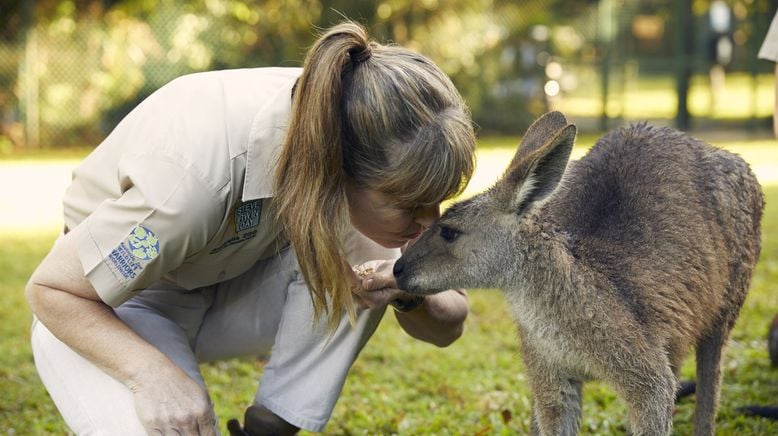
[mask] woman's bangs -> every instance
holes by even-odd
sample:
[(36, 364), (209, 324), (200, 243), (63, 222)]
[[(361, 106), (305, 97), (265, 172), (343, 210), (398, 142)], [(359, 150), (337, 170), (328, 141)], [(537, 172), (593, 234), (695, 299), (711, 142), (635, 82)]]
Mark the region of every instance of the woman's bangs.
[[(377, 188), (397, 199), (397, 206), (403, 208), (412, 208), (428, 206), (438, 204), (459, 194), (463, 191), (473, 172), (475, 164), (472, 149), (463, 145), (439, 144), (438, 147), (422, 147), (414, 148), (415, 152), (407, 153), (402, 161), (398, 162), (393, 172), (395, 176)], [(444, 149), (444, 152), (431, 152), (430, 148)]]

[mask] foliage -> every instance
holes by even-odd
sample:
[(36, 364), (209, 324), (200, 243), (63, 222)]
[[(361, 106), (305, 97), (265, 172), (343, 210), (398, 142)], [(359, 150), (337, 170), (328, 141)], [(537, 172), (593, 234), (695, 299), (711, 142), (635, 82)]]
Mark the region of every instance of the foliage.
[[(671, 25), (664, 26), (653, 41), (641, 41), (633, 35), (632, 20), (639, 15), (653, 16), (661, 22), (673, 23), (674, 2), (530, 0), (520, 2), (505, 0), (214, 0), (25, 0), (0, 6), (0, 118), (0, 146), (28, 144), (48, 147), (98, 143), (127, 113), (154, 90), (179, 75), (201, 70), (262, 66), (299, 66), (317, 31), (348, 17), (366, 24), (377, 39), (403, 45), (426, 54), (449, 74), (467, 101), (482, 132), (518, 133), (559, 98), (569, 99), (569, 107), (582, 108), (581, 116), (599, 116), (602, 112), (604, 62), (609, 62), (610, 94), (607, 113), (612, 113), (610, 104), (630, 106), (613, 115), (641, 112), (629, 95), (630, 76), (650, 70), (671, 77), (675, 53)], [(754, 63), (756, 35), (761, 35), (774, 0), (729, 0), (738, 25), (733, 34), (738, 71), (767, 71), (767, 63)], [(705, 58), (706, 14), (711, 0), (696, 0), (692, 3), (697, 25), (696, 73), (706, 74), (710, 60)], [(763, 116), (742, 103), (736, 117)], [(661, 117), (674, 117), (674, 104), (661, 109)], [(556, 97), (543, 88), (549, 83), (560, 88)], [(608, 42), (604, 36), (613, 34), (615, 40)], [(730, 102), (730, 94), (719, 99)], [(674, 98), (672, 82), (668, 93)]]
[[(523, 372), (516, 331), (501, 293), (494, 290), (472, 290), (470, 294), (470, 312), (463, 337), (448, 348), (440, 349), (411, 339), (401, 331), (393, 316), (387, 315), (351, 370), (345, 387), (325, 434), (529, 434), (530, 393)], [(64, 434), (66, 430), (35, 373), (28, 341), (31, 316), (22, 296), (23, 286), (33, 269), (48, 250), (57, 233), (55, 227), (19, 234), (0, 230), (0, 292), (3, 296), (0, 300), (0, 434)], [(736, 436), (778, 434), (778, 423), (737, 415), (735, 408), (749, 403), (768, 404), (778, 399), (778, 370), (769, 367), (765, 337), (770, 319), (778, 310), (778, 293), (774, 291), (778, 278), (778, 176), (764, 180), (767, 207), (763, 222), (763, 248), (750, 293), (732, 336), (726, 355), (717, 434)], [(252, 358), (203, 365), (203, 372), (210, 389), (223, 428), (228, 418), (238, 417), (253, 398), (263, 365)], [(616, 435), (626, 433), (626, 409), (610, 388), (600, 383), (588, 383), (584, 390), (583, 434)], [(515, 138), (484, 140), (479, 153), (479, 167), (494, 176), (507, 164), (517, 142)], [(778, 152), (770, 141), (757, 141), (732, 148), (755, 165), (778, 162)], [(681, 401), (675, 416), (675, 434), (692, 434), (694, 398)], [(481, 190), (491, 182), (480, 178), (468, 191)], [(683, 369), (684, 378), (694, 377), (694, 368), (691, 360)], [(585, 135), (580, 141), (589, 146), (594, 138)], [(584, 153), (585, 146), (574, 150), (576, 157)]]

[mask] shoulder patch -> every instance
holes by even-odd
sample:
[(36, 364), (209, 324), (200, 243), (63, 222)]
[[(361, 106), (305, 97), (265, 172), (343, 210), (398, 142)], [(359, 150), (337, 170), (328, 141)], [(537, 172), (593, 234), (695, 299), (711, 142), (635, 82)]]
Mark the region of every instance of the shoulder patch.
[(159, 254), (159, 240), (151, 230), (141, 225), (138, 225), (133, 229), (128, 237), (128, 242), (129, 248), (133, 256), (141, 260), (152, 260)]
[(156, 235), (148, 228), (141, 225), (137, 225), (132, 230), (126, 239), (111, 251), (106, 260), (112, 265), (114, 269), (121, 277), (124, 281), (135, 279), (149, 261), (157, 257), (159, 253), (160, 242)]

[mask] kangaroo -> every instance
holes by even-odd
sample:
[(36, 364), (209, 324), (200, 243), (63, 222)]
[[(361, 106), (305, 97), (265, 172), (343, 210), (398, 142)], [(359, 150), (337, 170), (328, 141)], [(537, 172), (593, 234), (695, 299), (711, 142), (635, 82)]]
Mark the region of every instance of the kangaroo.
[(607, 382), (628, 405), (630, 429), (634, 435), (665, 435), (670, 433), (678, 372), (689, 349), (696, 346), (697, 398), (694, 422), (696, 435), (713, 435), (718, 401), (722, 350), (744, 301), (760, 249), (760, 223), (763, 206), (762, 190), (746, 162), (734, 154), (715, 148), (671, 128), (656, 128), (643, 123), (614, 130), (600, 139), (584, 158), (567, 165), (577, 131), (558, 111), (543, 116), (530, 127), (503, 177), (487, 191), (453, 205), (395, 264), (394, 273), (399, 288), (419, 295), (453, 288), (502, 288), (519, 327), (522, 353), (533, 396), (533, 433), (544, 435), (577, 435), (580, 423), (582, 383), (593, 378)]

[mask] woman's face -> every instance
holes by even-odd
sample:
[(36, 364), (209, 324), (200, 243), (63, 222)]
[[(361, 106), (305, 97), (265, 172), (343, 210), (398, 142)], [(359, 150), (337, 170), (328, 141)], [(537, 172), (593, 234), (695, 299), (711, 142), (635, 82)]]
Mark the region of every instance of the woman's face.
[(424, 230), (428, 228), (440, 217), (439, 204), (423, 208), (407, 209), (400, 209), (395, 206), (392, 198), (386, 194), (373, 190), (356, 188), (349, 185), (346, 190), (352, 225), (363, 234), (380, 245), (387, 248), (398, 248), (403, 246), (408, 242), (419, 237)]

